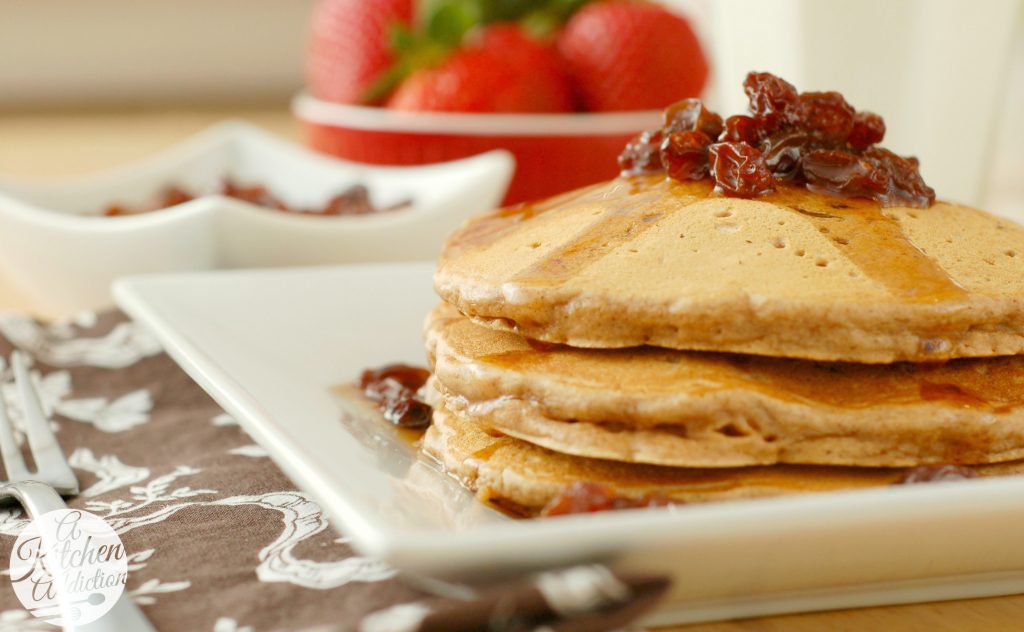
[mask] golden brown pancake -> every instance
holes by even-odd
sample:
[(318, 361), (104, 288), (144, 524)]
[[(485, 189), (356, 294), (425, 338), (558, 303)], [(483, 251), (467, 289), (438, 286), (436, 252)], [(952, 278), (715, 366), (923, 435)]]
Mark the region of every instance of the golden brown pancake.
[(990, 463), (1024, 458), (1024, 356), (957, 360), (942, 364), (860, 365), (646, 348), (607, 350), (563, 347), (537, 348), (520, 336), (477, 325), (449, 305), (439, 305), (426, 320), (426, 338), (439, 398), (448, 408), (479, 425), (570, 455), (671, 466), (716, 468), (784, 463), (898, 467), (930, 463)]
[(865, 200), (832, 197), (789, 186), (757, 200), (714, 195), (708, 182), (685, 183), (653, 178), (619, 179), (536, 204), (500, 210), (471, 220), (450, 237), (433, 280), (442, 298), (479, 322), (540, 340), (580, 347), (615, 348), (644, 345), (832, 361), (879, 363), (1009, 355), (1024, 352), (1024, 228), (973, 208), (940, 202), (927, 209), (884, 208)]
[[(905, 474), (905, 470), (791, 465), (721, 469), (689, 469), (630, 464), (571, 456), (545, 449), (515, 438), (489, 435), (474, 423), (439, 406), (434, 413), (434, 421), (424, 437), (423, 448), (483, 500), (514, 508), (526, 515), (534, 515), (570, 485), (579, 481), (595, 482), (609, 487), (624, 498), (637, 499), (654, 494), (678, 502), (690, 503), (774, 496), (785, 494), (844, 490), (889, 485), (898, 482)], [(1003, 475), (1024, 472), (1024, 464), (1015, 462), (977, 468), (982, 475)]]

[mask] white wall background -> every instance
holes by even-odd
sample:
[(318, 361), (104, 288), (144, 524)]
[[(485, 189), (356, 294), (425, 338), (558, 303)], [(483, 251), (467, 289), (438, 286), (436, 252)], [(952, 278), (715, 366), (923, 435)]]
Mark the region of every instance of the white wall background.
[(36, 109), (75, 105), (171, 104), (252, 99), (282, 101), (301, 86), (303, 48), (308, 16), (313, 0), (0, 0), (0, 108)]

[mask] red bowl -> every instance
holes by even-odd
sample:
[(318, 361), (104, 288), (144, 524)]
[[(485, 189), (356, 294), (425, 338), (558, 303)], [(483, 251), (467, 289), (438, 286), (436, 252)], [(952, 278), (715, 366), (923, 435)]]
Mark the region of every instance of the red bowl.
[(516, 157), (517, 169), (505, 199), (506, 204), (542, 198), (614, 177), (618, 174), (617, 158), (627, 141), (641, 131), (660, 126), (661, 110), (613, 113), (529, 114), (501, 114), (408, 112), (327, 102), (300, 94), (293, 102), (293, 112), (303, 125), (308, 144), (316, 150), (348, 160), (379, 165), (414, 165), (454, 160), (502, 147)]

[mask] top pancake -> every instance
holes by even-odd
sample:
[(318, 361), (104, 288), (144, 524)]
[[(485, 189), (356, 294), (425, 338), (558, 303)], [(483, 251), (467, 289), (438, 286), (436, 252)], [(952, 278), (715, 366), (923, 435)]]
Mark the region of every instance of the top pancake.
[(1009, 355), (1024, 352), (1024, 228), (976, 209), (940, 202), (927, 209), (881, 208), (871, 201), (827, 196), (791, 186), (757, 199), (727, 198), (714, 193), (709, 182), (684, 183), (653, 177), (614, 180), (540, 203), (500, 210), (472, 219), (449, 238), (434, 279), (438, 294), (474, 320), (536, 339), (582, 347), (613, 348), (645, 345), (822, 360), (879, 363)]

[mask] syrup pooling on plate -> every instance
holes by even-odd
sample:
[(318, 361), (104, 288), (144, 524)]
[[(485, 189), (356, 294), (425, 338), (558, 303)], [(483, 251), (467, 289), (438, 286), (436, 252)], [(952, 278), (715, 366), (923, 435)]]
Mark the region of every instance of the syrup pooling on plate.
[(413, 430), (425, 428), (430, 424), (432, 411), (430, 406), (421, 400), (418, 393), (425, 385), (430, 375), (427, 369), (401, 364), (394, 364), (375, 369), (367, 369), (361, 375), (359, 385), (366, 396), (378, 404), (386, 420), (401, 428)]

